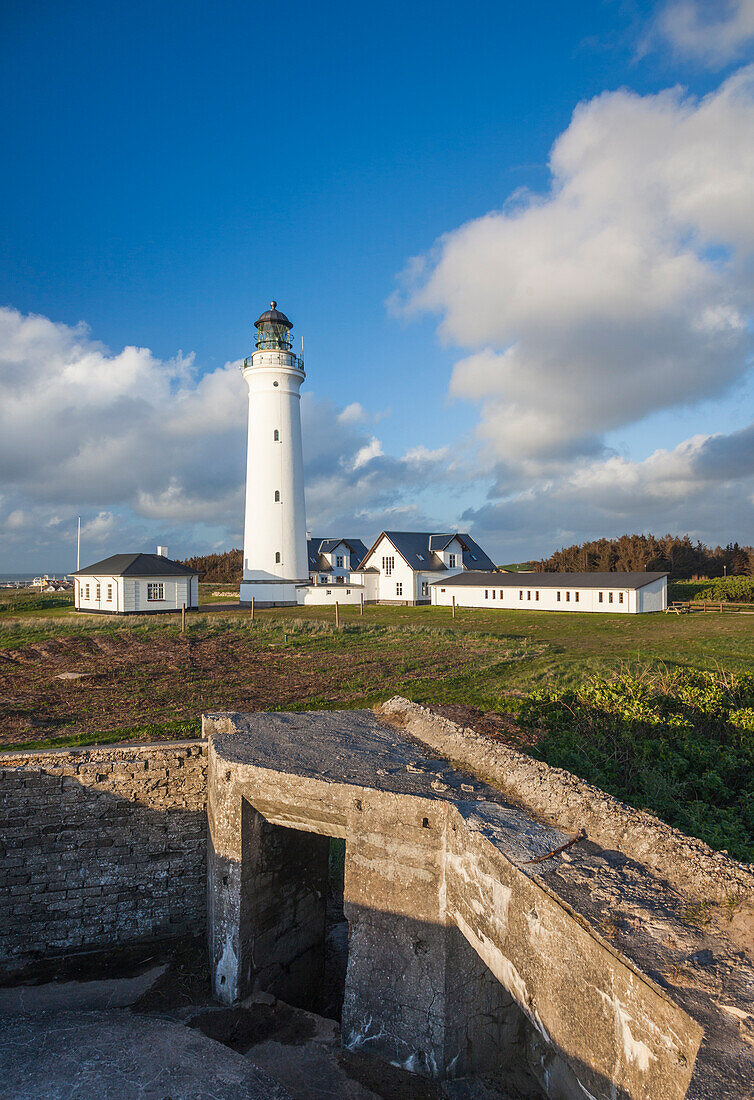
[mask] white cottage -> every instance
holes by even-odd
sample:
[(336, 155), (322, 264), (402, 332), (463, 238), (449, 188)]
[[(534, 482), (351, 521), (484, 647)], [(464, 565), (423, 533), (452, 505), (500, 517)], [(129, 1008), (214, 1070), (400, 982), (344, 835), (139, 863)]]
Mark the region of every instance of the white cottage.
[(478, 608), (615, 613), (640, 613), (666, 610), (667, 606), (667, 573), (653, 572), (634, 573), (624, 572), (560, 573), (506, 573), (469, 571), (431, 584), (431, 601), (433, 605)]
[(158, 554), (116, 554), (74, 573), (76, 610), (92, 613), (121, 614), (175, 612), (185, 603), (187, 610), (198, 608), (198, 573), (184, 565), (168, 559), (166, 548), (158, 547)]
[(495, 566), (488, 556), (467, 533), (437, 533), (383, 531), (364, 558), (358, 570), (365, 587), (365, 598), (371, 602), (406, 604), (410, 605), (430, 603), (430, 590), (438, 576), (451, 577), (469, 570), (492, 570)]
[(320, 538), (308, 536), (307, 546), (310, 582), (315, 585), (347, 584), (351, 579), (351, 574), (361, 563), (368, 551), (365, 545), (360, 539), (346, 538)]

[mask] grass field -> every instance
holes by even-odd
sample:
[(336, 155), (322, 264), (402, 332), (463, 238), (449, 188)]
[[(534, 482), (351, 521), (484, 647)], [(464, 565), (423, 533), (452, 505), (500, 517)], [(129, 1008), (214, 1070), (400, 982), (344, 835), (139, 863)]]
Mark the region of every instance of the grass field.
[(189, 614), (186, 633), (180, 634), (180, 615), (113, 617), (75, 614), (65, 597), (16, 597), (13, 606), (0, 606), (0, 746), (36, 748), (197, 736), (202, 711), (300, 710), (369, 707), (398, 693), (570, 770), (743, 858), (751, 858), (754, 806), (752, 743), (754, 732), (754, 616), (745, 614), (623, 615), (459, 609), (390, 607), (342, 608), (336, 630), (334, 608), (274, 609), (251, 613), (239, 608)]
[[(517, 696), (536, 688), (576, 688), (587, 676), (650, 666), (748, 671), (754, 663), (754, 617), (742, 615), (628, 616), (545, 612), (458, 610), (454, 620), (447, 608), (367, 606), (362, 617), (358, 608), (341, 608), (341, 630), (335, 629), (333, 608), (259, 610), (253, 623), (247, 610), (190, 614), (186, 636), (181, 636), (179, 615), (117, 618), (77, 615), (61, 596), (36, 596), (0, 611), (0, 714), (4, 720), (0, 743), (39, 743), (123, 729), (136, 737), (138, 730), (193, 721), (206, 709), (301, 709), (368, 706), (399, 692), (427, 705), (470, 705), (485, 711), (515, 711)], [(85, 673), (79, 680), (60, 680), (60, 674)]]

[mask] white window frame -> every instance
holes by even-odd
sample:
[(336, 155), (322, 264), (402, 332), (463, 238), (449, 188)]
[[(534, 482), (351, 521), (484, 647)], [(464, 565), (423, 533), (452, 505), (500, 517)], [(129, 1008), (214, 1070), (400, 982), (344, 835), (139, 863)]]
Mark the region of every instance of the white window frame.
[(421, 597), (427, 597), (430, 595), (429, 588), (429, 581), (421, 581)]
[(382, 567), (386, 576), (391, 576), (395, 565), (395, 555), (390, 555), (388, 556), (383, 556), (382, 561)]
[(456, 568), (456, 559), (457, 555), (454, 553), (448, 554), (448, 564), (449, 568)]
[(336, 568), (344, 568), (344, 558), (341, 554), (336, 557)]
[(164, 592), (164, 582), (147, 582), (147, 602), (164, 602), (165, 597)]
[(109, 582), (106, 587), (106, 602), (112, 602), (113, 596), (113, 585)]
[(396, 581), (396, 596), (403, 596), (403, 583), (400, 581)]

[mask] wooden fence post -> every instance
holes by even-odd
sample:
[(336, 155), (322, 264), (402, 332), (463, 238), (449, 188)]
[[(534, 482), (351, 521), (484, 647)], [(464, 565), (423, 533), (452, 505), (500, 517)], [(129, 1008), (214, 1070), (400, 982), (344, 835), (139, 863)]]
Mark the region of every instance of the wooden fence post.
[(454, 594), (452, 597), (452, 617), (455, 618), (456, 612), (456, 600)]
[(363, 617), (364, 611), (364, 597), (363, 590), (360, 594), (360, 613)]
[(339, 604), (337, 600), (335, 603), (335, 619), (336, 629), (339, 629)]
[(255, 611), (255, 598), (256, 597), (252, 596), (251, 603), (251, 619), (252, 623), (254, 621)]
[(181, 633), (185, 633), (186, 621), (186, 604), (187, 603), (183, 602), (181, 608)]

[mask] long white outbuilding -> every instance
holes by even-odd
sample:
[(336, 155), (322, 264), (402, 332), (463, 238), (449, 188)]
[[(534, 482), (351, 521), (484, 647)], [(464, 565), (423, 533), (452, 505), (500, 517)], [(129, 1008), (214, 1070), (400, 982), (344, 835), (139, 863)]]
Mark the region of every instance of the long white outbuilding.
[(653, 572), (533, 573), (509, 573), (469, 571), (436, 582), (430, 586), (432, 605), (496, 609), (514, 609), (632, 614), (659, 611), (667, 609), (667, 573)]

